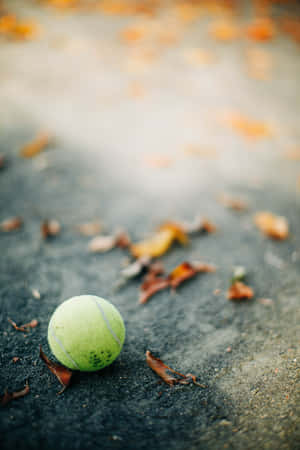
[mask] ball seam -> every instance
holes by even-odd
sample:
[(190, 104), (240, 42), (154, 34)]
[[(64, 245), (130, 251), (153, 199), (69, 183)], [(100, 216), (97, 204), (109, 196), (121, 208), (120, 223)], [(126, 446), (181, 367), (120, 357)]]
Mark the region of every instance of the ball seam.
[(95, 299), (94, 300), (99, 310), (100, 311), (105, 322), (107, 327), (115, 340), (120, 348), (122, 347), (121, 341), (120, 340), (112, 328), (108, 319), (100, 303)]
[(52, 336), (63, 352), (69, 359), (75, 367), (79, 370), (80, 370), (80, 368), (78, 364), (76, 362), (67, 351), (64, 346), (60, 340), (56, 335), (53, 329), (52, 324), (50, 326), (50, 332)]

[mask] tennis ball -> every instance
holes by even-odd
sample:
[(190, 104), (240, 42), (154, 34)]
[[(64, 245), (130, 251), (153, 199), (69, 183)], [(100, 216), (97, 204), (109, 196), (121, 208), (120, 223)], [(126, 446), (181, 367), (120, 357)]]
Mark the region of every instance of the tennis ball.
[(125, 328), (123, 320), (117, 309), (109, 302), (100, 297), (89, 295), (81, 295), (67, 300), (57, 307), (50, 320), (48, 330), (48, 341), (52, 352), (61, 363), (71, 369), (83, 371), (96, 371), (105, 367), (112, 363), (118, 356), (122, 348), (125, 337)]

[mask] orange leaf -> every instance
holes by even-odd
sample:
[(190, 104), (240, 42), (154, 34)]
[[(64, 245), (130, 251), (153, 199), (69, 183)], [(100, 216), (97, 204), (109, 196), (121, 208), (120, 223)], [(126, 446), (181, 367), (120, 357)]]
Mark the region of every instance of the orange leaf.
[(231, 300), (249, 299), (253, 298), (254, 294), (253, 290), (242, 282), (240, 281), (235, 281), (230, 287), (227, 293), (227, 298)]
[(16, 230), (17, 230), (22, 227), (23, 222), (21, 218), (19, 217), (12, 217), (1, 222), (0, 225), (0, 231), (6, 232), (10, 232)]
[(225, 119), (225, 123), (231, 127), (235, 131), (240, 134), (249, 139), (258, 138), (269, 137), (271, 134), (271, 130), (269, 126), (263, 122), (251, 119), (248, 118), (238, 113), (234, 113), (232, 114), (228, 114)]
[(69, 386), (73, 372), (65, 367), (50, 360), (48, 358), (44, 353), (41, 346), (40, 347), (40, 358), (44, 361), (48, 368), (57, 378), (63, 387), (58, 393), (59, 394), (60, 394)]
[(173, 242), (177, 241), (182, 244), (187, 244), (188, 240), (187, 236), (182, 227), (178, 224), (174, 222), (167, 222), (160, 227), (159, 227), (158, 231), (147, 239), (138, 243), (131, 245), (131, 252), (134, 256), (138, 258), (144, 256), (148, 256), (153, 258), (158, 257), (166, 253), (173, 243)]
[(172, 271), (168, 277), (170, 286), (174, 289), (176, 288), (185, 281), (193, 277), (198, 273), (205, 272), (213, 272), (216, 270), (214, 266), (207, 264), (195, 262), (196, 263), (183, 262)]
[(45, 149), (48, 145), (50, 141), (50, 135), (46, 133), (40, 133), (34, 140), (22, 147), (20, 151), (20, 155), (25, 158), (30, 158), (34, 157)]
[[(196, 382), (196, 376), (189, 374), (185, 375), (177, 372), (165, 364), (160, 359), (155, 357), (148, 349), (146, 352), (146, 361), (149, 367), (166, 383), (171, 386), (178, 384), (190, 384), (191, 380), (195, 385), (205, 388), (206, 386)], [(176, 377), (167, 373), (168, 371), (178, 376)]]
[(225, 41), (230, 41), (234, 40), (238, 38), (240, 34), (240, 30), (238, 26), (231, 20), (226, 21), (222, 20), (223, 21), (218, 21), (213, 23), (210, 27), (210, 33), (212, 37), (218, 40)]
[(11, 401), (18, 398), (23, 397), (29, 393), (30, 391), (29, 385), (26, 381), (25, 388), (21, 390), (16, 392), (10, 393), (7, 391), (5, 391), (3, 396), (1, 400), (1, 406), (4, 406)]
[(246, 34), (248, 38), (257, 41), (265, 41), (273, 39), (276, 33), (275, 25), (274, 22), (269, 18), (265, 17), (263, 18), (259, 18), (255, 19), (253, 23), (252, 23), (246, 27)]
[(274, 239), (280, 240), (284, 240), (288, 237), (289, 233), (289, 228), (288, 223), (285, 217), (281, 216), (277, 216), (269, 212), (260, 212), (255, 215), (254, 220), (257, 227), (266, 235)]

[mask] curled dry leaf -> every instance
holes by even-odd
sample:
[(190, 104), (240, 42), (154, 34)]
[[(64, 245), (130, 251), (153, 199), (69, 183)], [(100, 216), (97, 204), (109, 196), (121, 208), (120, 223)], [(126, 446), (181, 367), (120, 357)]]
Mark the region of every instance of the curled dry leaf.
[(38, 321), (36, 319), (32, 319), (30, 322), (20, 326), (17, 326), (17, 325), (14, 321), (9, 318), (8, 319), (8, 320), (11, 324), (15, 330), (23, 332), (27, 332), (28, 330), (28, 328), (34, 328), (38, 325)]
[(101, 232), (102, 228), (101, 224), (98, 222), (89, 222), (76, 226), (78, 227), (76, 227), (80, 234), (84, 235), (85, 236), (91, 236), (99, 234)]
[(47, 147), (50, 142), (51, 136), (47, 133), (42, 133), (38, 134), (37, 136), (34, 140), (22, 147), (20, 151), (20, 155), (25, 158), (30, 158), (34, 157), (40, 153)]
[(9, 232), (14, 231), (20, 229), (23, 223), (23, 220), (19, 217), (13, 217), (5, 220), (0, 223), (0, 231), (5, 232)]
[(236, 211), (243, 211), (247, 209), (247, 205), (246, 202), (239, 198), (232, 197), (229, 195), (225, 193), (221, 193), (218, 198), (220, 203), (226, 207), (230, 209), (232, 209)]
[(40, 357), (44, 362), (47, 366), (50, 371), (55, 375), (63, 387), (58, 393), (59, 394), (60, 394), (69, 386), (73, 372), (65, 367), (50, 360), (48, 358), (44, 353), (41, 346), (40, 347)]
[(97, 253), (104, 253), (111, 250), (116, 247), (123, 248), (127, 248), (130, 244), (130, 239), (127, 233), (123, 231), (118, 231), (113, 235), (101, 236), (97, 236), (90, 241), (88, 247), (90, 252)]
[(227, 293), (227, 298), (231, 300), (249, 299), (253, 298), (254, 294), (252, 288), (246, 285), (243, 282), (239, 281), (235, 281), (230, 287)]
[(151, 236), (147, 239), (138, 243), (131, 245), (130, 250), (134, 257), (138, 258), (144, 256), (148, 256), (154, 258), (158, 257), (166, 253), (173, 243), (176, 241), (184, 245), (188, 243), (188, 239), (186, 234), (183, 229), (178, 223), (174, 222), (167, 222), (160, 226), (156, 233)]
[(273, 39), (276, 33), (276, 28), (274, 23), (270, 18), (266, 17), (262, 18), (259, 18), (255, 19), (253, 23), (249, 24), (246, 28), (246, 34), (249, 39), (256, 41), (267, 41)]
[(193, 277), (198, 273), (211, 272), (215, 272), (216, 269), (215, 266), (199, 262), (195, 262), (191, 263), (187, 262), (183, 262), (172, 271), (168, 276), (169, 284), (171, 288), (175, 289), (185, 281)]
[(30, 391), (29, 385), (27, 381), (26, 382), (24, 389), (23, 389), (19, 391), (10, 393), (7, 391), (4, 392), (4, 394), (1, 399), (1, 406), (5, 406), (7, 404), (11, 401), (15, 399), (17, 399), (26, 396)]
[(206, 272), (215, 272), (216, 268), (211, 265), (199, 262), (195, 262), (191, 263), (187, 262), (183, 262), (178, 266), (166, 277), (158, 277), (157, 275), (161, 274), (161, 272), (156, 272), (152, 269), (146, 276), (142, 285), (141, 286), (141, 292), (139, 300), (139, 304), (144, 304), (156, 293), (169, 287), (175, 289), (185, 281), (194, 277), (197, 273)]
[[(178, 372), (174, 370), (165, 364), (160, 359), (155, 357), (148, 349), (146, 352), (146, 361), (149, 367), (167, 384), (171, 386), (177, 384), (181, 384), (186, 385), (192, 383), (200, 387), (205, 388), (208, 386), (201, 384), (196, 381), (196, 376), (192, 374), (185, 375)], [(178, 376), (171, 375), (167, 372), (169, 372)]]
[(281, 216), (277, 216), (269, 212), (260, 212), (255, 215), (254, 220), (256, 225), (260, 230), (263, 233), (267, 236), (279, 240), (285, 240), (289, 235), (289, 228), (288, 223), (285, 217)]
[(56, 220), (45, 220), (41, 225), (41, 233), (43, 238), (46, 239), (49, 237), (52, 237), (57, 235), (60, 233), (61, 227), (58, 221)]

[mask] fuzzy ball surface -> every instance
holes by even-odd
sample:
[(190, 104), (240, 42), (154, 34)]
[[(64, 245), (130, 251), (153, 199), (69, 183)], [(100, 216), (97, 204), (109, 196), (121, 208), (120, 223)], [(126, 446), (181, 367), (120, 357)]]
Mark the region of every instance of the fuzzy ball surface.
[(88, 371), (97, 371), (109, 365), (117, 358), (122, 348), (125, 337), (125, 328), (123, 320), (119, 312), (114, 305), (102, 298), (90, 295), (81, 295), (65, 301), (55, 310), (50, 320), (48, 330), (48, 340), (51, 350), (57, 359), (64, 365), (73, 370)]

